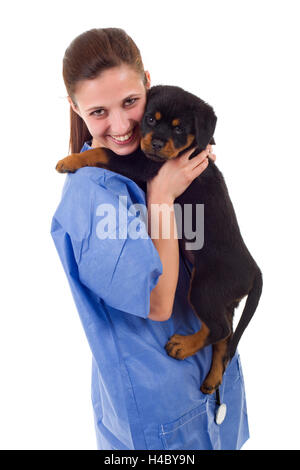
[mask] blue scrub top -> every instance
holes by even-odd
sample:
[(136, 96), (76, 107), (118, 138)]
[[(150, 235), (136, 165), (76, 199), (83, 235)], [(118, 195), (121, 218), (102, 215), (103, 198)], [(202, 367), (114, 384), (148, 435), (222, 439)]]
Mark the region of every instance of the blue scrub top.
[[(211, 366), (212, 347), (208, 346), (191, 357), (181, 361), (168, 356), (164, 347), (173, 334), (191, 334), (199, 330), (201, 324), (187, 301), (190, 276), (189, 270), (180, 256), (179, 277), (172, 316), (168, 321), (159, 322), (148, 319), (150, 304), (150, 293), (157, 283), (163, 268), (157, 250), (148, 234), (142, 238), (122, 237), (99, 238), (99, 221), (103, 220), (104, 213), (99, 210), (100, 204), (110, 204), (116, 211), (116, 229), (126, 231), (133, 219), (132, 213), (127, 219), (117, 217), (121, 209), (119, 196), (126, 196), (121, 200), (129, 207), (133, 204), (146, 204), (145, 193), (135, 182), (123, 176), (101, 168), (85, 167), (72, 174), (67, 174), (61, 200), (52, 220), (51, 233), (71, 288), (74, 299), (92, 354), (92, 398), (98, 449), (111, 450), (179, 450), (240, 449), (249, 436), (244, 385), (240, 360), (237, 353), (224, 374), (223, 384), (220, 388), (221, 401), (227, 404), (227, 416), (221, 425), (216, 424), (215, 415), (217, 407), (215, 395), (202, 394), (200, 387)], [(92, 148), (86, 142), (81, 151)]]

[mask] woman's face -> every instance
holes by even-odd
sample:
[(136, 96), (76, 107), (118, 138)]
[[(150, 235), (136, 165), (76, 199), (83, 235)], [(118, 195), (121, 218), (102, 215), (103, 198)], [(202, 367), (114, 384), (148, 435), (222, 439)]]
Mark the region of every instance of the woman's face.
[[(76, 88), (75, 97), (76, 104), (74, 105), (69, 96), (68, 99), (74, 111), (80, 115), (86, 124), (89, 131), (93, 138), (92, 147), (105, 147), (110, 149), (120, 155), (126, 155), (136, 150), (140, 141), (139, 125), (142, 119), (144, 113), (146, 102), (146, 90), (141, 77), (137, 72), (127, 65), (112, 68), (105, 71), (97, 78), (89, 80), (84, 80), (78, 83)], [(150, 88), (150, 77), (149, 72), (145, 72), (148, 79), (147, 88)]]

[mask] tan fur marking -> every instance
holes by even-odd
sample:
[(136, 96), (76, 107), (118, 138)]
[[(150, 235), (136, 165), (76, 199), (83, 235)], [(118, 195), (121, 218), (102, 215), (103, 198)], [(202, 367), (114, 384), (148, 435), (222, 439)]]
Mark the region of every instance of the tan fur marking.
[(140, 144), (141, 148), (144, 153), (151, 153), (152, 148), (151, 141), (152, 143), (152, 138), (153, 132), (154, 131), (150, 132), (143, 137), (141, 139)]
[(173, 119), (172, 124), (174, 127), (179, 125), (180, 123), (180, 119)]
[[(180, 152), (184, 150), (190, 146), (195, 138), (195, 135), (189, 134), (187, 138), (187, 142), (181, 148), (176, 148), (172, 139), (169, 139), (163, 148), (156, 154), (159, 156), (166, 159), (176, 158)], [(152, 144), (152, 140), (153, 131), (141, 139), (141, 146), (142, 150), (146, 153), (153, 153)]]
[(213, 345), (213, 355), (211, 368), (206, 378), (201, 387), (201, 392), (211, 394), (221, 385), (224, 371), (227, 364), (224, 365), (224, 359), (226, 356), (227, 346), (228, 342), (228, 338), (227, 338)]
[(179, 153), (183, 151), (189, 147), (192, 143), (195, 137), (194, 135), (190, 134), (189, 134), (187, 138), (187, 142), (182, 147), (178, 148), (175, 147), (172, 139), (169, 139), (166, 144), (162, 149), (159, 154), (159, 156), (169, 158), (167, 159), (176, 158), (179, 154)]
[(159, 111), (155, 113), (155, 118), (156, 120), (160, 120), (162, 117), (161, 113)]
[(166, 346), (166, 349), (169, 355), (177, 359), (183, 360), (187, 357), (194, 355), (197, 351), (203, 348), (209, 335), (210, 331), (206, 324), (203, 322), (200, 330), (194, 334), (185, 336), (176, 334), (172, 336)]
[(56, 166), (56, 170), (61, 173), (74, 172), (79, 169), (86, 166), (100, 166), (107, 167), (109, 163), (109, 158), (107, 153), (104, 148), (94, 148), (81, 153), (76, 153), (72, 154), (65, 158), (59, 161)]

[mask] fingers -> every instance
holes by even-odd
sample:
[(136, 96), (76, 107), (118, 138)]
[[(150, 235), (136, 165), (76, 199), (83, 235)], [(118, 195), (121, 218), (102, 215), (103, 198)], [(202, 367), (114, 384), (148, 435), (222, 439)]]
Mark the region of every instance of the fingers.
[[(180, 157), (184, 163), (184, 166), (188, 166), (189, 170), (193, 172), (193, 177), (200, 175), (207, 167), (209, 162), (208, 159), (215, 161), (216, 159), (216, 155), (212, 153), (212, 145), (208, 145), (205, 150), (204, 150), (198, 154), (189, 161), (189, 157), (196, 151), (197, 147), (194, 147), (185, 153)], [(196, 172), (194, 176), (194, 171)]]
[(205, 157), (200, 163), (193, 168), (192, 172), (193, 178), (194, 178), (200, 175), (207, 167), (209, 163), (209, 161), (207, 157)]
[(212, 154), (213, 150), (212, 145), (208, 145), (209, 151), (209, 158), (214, 161), (216, 160), (216, 156), (213, 152)]
[(198, 156), (202, 154), (202, 152), (201, 152), (194, 157), (193, 158), (192, 160), (189, 160), (190, 156), (197, 150), (197, 148), (196, 146), (192, 148), (184, 153), (180, 156), (180, 159), (182, 162), (191, 161), (191, 162), (195, 160), (193, 159), (200, 157)]
[(192, 172), (193, 178), (194, 178), (200, 175), (207, 167), (209, 163), (209, 159), (210, 159), (214, 161), (216, 160), (216, 155), (212, 153), (212, 146), (208, 144), (207, 148), (198, 155), (191, 160), (191, 163), (193, 163)]
[(193, 169), (197, 167), (205, 161), (210, 154), (210, 150), (208, 145), (207, 148), (201, 152), (192, 159), (190, 161), (190, 165), (191, 169)]

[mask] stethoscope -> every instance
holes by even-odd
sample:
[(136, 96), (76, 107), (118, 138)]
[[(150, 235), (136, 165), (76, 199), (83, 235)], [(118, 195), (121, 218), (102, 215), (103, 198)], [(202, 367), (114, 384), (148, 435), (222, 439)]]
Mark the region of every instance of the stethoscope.
[(221, 403), (220, 396), (220, 392), (219, 388), (218, 388), (215, 393), (216, 395), (216, 406), (215, 417), (215, 421), (217, 425), (221, 425), (223, 422), (226, 416), (227, 412), (227, 407), (225, 403)]
[[(217, 425), (221, 425), (225, 419), (227, 412), (227, 408), (226, 404), (221, 402), (220, 391), (219, 387), (215, 393), (216, 408), (215, 413), (215, 422)], [(191, 270), (187, 263), (185, 258), (182, 253), (182, 251), (179, 242), (179, 248), (185, 265), (190, 276), (191, 278)]]

